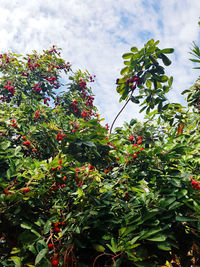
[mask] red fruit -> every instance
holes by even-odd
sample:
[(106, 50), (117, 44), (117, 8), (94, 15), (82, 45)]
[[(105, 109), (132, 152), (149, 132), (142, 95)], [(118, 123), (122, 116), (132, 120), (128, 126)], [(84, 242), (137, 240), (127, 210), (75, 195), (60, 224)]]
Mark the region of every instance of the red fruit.
[(106, 170), (105, 168), (104, 173), (107, 174), (108, 172), (107, 168)]
[(141, 139), (137, 141), (137, 143), (138, 145), (142, 143), (142, 140)]
[(26, 136), (22, 136), (23, 140), (26, 140)]
[(37, 149), (32, 149), (33, 152), (37, 152)]
[(132, 158), (135, 159), (137, 158), (137, 155), (135, 153)]
[(23, 194), (25, 194), (29, 192), (31, 190), (28, 188), (24, 188), (23, 190)]
[(60, 170), (62, 169), (62, 166), (58, 166), (57, 169)]
[(127, 77), (126, 82), (129, 83), (130, 81), (129, 77), (128, 79)]
[(61, 166), (62, 163), (62, 160), (60, 159), (59, 158), (58, 162)]
[(25, 141), (23, 144), (30, 147), (31, 146), (31, 142), (29, 141)]
[(90, 171), (95, 169), (95, 166), (91, 165), (88, 166)]
[(136, 138), (138, 139), (136, 140), (141, 140), (142, 138), (142, 136), (140, 136)]
[(48, 246), (49, 250), (52, 250), (54, 246), (52, 243), (49, 243)]
[(130, 196), (128, 192), (125, 192), (125, 199), (128, 199)]
[(119, 161), (120, 160), (117, 156), (116, 160)]
[(57, 259), (53, 259), (51, 262), (51, 263), (53, 267), (57, 267), (59, 263)]
[(63, 178), (64, 182), (67, 178), (65, 175)]
[(134, 139), (134, 137), (133, 136), (129, 136), (129, 141), (133, 141)]
[(53, 225), (56, 227), (57, 227), (61, 224), (58, 222), (57, 222)]
[(137, 144), (133, 144), (132, 148), (133, 147), (139, 148), (138, 147), (138, 145)]
[(55, 232), (59, 233), (60, 232), (60, 228), (59, 227), (55, 227), (54, 231), (55, 229)]

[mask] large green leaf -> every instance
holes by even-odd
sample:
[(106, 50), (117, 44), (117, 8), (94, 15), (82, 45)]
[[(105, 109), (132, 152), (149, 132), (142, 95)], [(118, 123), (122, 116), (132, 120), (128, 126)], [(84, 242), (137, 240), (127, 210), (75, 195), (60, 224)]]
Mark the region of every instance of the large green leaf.
[(41, 250), (36, 257), (35, 262), (36, 265), (44, 258), (48, 251), (48, 250), (49, 249), (45, 248)]

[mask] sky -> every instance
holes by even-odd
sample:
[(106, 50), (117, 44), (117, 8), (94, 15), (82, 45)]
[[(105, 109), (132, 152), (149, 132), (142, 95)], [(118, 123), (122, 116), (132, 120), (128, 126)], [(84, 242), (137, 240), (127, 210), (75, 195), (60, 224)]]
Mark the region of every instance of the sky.
[[(160, 40), (159, 49), (171, 47), (175, 49), (175, 54), (169, 56), (173, 64), (168, 67), (167, 74), (174, 77), (172, 89), (168, 96), (170, 101), (184, 103), (184, 97), (180, 95), (182, 91), (189, 88), (199, 76), (198, 70), (193, 70), (194, 64), (188, 60), (190, 57), (189, 53), (193, 41), (200, 45), (200, 28), (198, 24), (200, 13), (200, 0), (85, 0), (30, 0), (0, 0), (0, 53), (11, 51), (21, 54), (29, 53), (33, 50), (42, 51), (48, 49), (53, 45), (62, 48), (62, 58), (71, 63), (73, 70), (79, 69), (83, 70), (87, 69), (92, 75), (96, 74), (96, 81), (92, 86), (95, 97), (95, 103), (102, 118), (105, 118), (105, 123), (111, 124), (124, 102), (119, 103), (119, 96), (116, 90), (116, 80), (120, 75), (120, 71), (123, 66), (122, 54), (130, 51), (131, 46), (137, 46), (140, 50), (149, 39)], [(144, 115), (139, 113), (139, 106), (130, 102), (116, 122), (115, 126), (122, 126), (124, 121), (129, 122), (132, 118), (143, 119)]]

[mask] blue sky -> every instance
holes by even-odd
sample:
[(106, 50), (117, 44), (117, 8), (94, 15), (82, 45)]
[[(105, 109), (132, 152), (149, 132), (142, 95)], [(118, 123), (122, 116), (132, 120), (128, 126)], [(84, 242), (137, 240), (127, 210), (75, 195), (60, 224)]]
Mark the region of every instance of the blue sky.
[[(195, 66), (187, 59), (190, 57), (188, 53), (193, 40), (200, 44), (200, 29), (198, 25), (200, 5), (200, 0), (184, 0), (180, 1), (174, 0), (114, 0), (58, 0), (54, 1), (50, 0), (10, 0), (8, 1), (0, 0), (0, 34), (1, 38), (0, 47), (0, 53), (10, 50), (21, 54), (30, 52), (33, 50), (41, 51), (55, 44), (63, 50), (62, 55), (65, 60), (71, 62), (73, 69), (86, 69), (92, 74), (96, 75), (96, 83), (92, 84), (93, 90), (96, 97), (95, 103), (106, 122), (111, 123), (123, 103), (119, 103), (119, 97), (116, 91), (116, 78), (119, 77), (120, 69), (123, 67), (122, 54), (129, 51), (132, 46), (142, 47), (145, 42), (152, 38), (156, 40), (160, 40), (160, 48), (171, 47), (175, 48), (176, 54), (171, 56), (173, 64), (168, 69), (168, 74), (174, 76), (174, 83), (172, 91), (169, 94), (169, 99), (174, 102), (183, 102), (183, 97), (180, 96), (181, 91), (191, 86), (194, 81), (199, 75), (198, 71), (191, 68)], [(138, 113), (138, 107), (130, 103), (125, 110), (116, 123), (116, 127), (122, 125), (124, 121), (129, 121), (134, 117), (142, 119), (143, 115)]]

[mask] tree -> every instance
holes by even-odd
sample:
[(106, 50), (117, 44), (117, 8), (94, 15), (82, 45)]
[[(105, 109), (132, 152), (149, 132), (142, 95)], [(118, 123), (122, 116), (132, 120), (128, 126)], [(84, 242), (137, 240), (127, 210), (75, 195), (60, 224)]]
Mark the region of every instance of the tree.
[[(142, 108), (147, 114), (145, 123), (141, 123), (134, 119), (110, 133), (107, 128), (102, 126), (100, 117), (93, 103), (94, 97), (88, 84), (95, 79), (87, 72), (73, 72), (70, 64), (61, 59), (59, 50), (55, 46), (39, 55), (36, 51), (24, 57), (14, 53), (0, 54), (2, 75), (0, 85), (1, 102), (0, 137), (0, 222), (1, 250), (0, 261), (3, 266), (148, 266), (189, 266), (193, 264), (199, 265), (200, 244), (199, 239), (200, 196), (199, 171), (200, 167), (199, 158), (199, 79), (187, 92), (188, 107), (184, 107), (177, 103), (169, 103), (165, 95), (170, 89), (174, 78), (166, 76), (163, 64), (167, 66), (172, 62), (165, 54), (172, 53), (173, 49), (158, 49), (158, 41), (151, 40), (140, 50), (133, 46), (130, 52), (123, 55), (125, 67), (121, 72), (122, 77), (117, 80), (117, 91), (121, 96), (120, 100), (126, 100), (125, 106), (130, 102), (141, 104)], [(60, 84), (61, 70), (68, 76), (68, 84)], [(194, 44), (193, 55), (200, 57), (199, 48)]]

